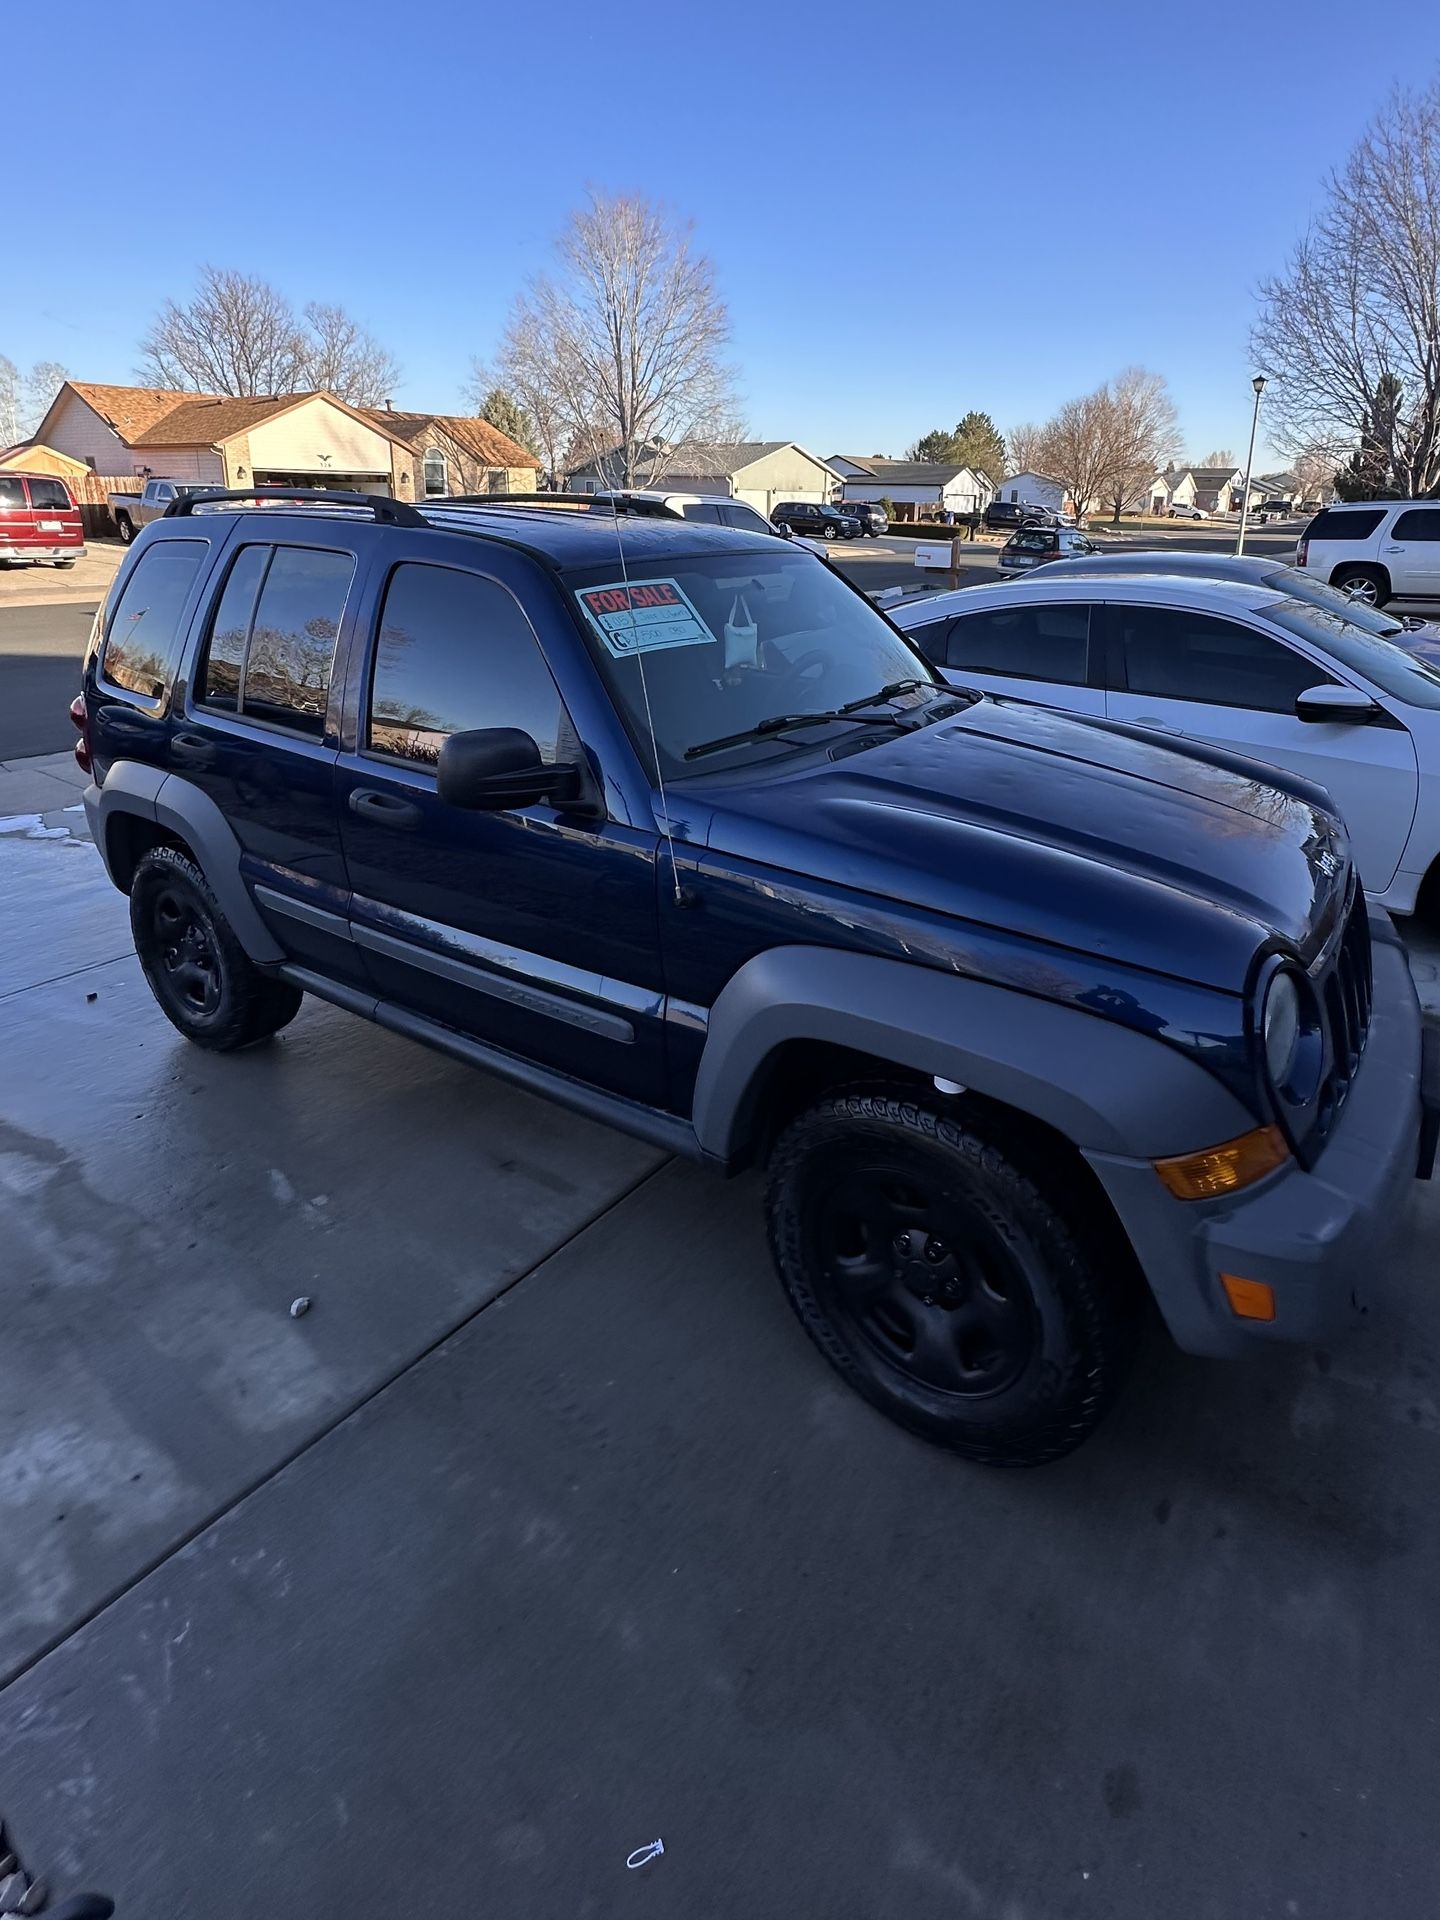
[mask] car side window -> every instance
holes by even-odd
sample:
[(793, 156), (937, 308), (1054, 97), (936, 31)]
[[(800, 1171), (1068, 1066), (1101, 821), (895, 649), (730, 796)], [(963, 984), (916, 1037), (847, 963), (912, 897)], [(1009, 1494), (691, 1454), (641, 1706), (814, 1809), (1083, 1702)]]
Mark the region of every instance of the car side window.
[(0, 509), (24, 509), (27, 503), (24, 483), (16, 476), (0, 475)]
[(69, 512), (71, 504), (70, 498), (63, 484), (57, 480), (42, 478), (33, 478), (29, 483), (31, 506), (37, 509), (58, 509)]
[(1126, 683), (1130, 692), (1244, 709), (1293, 714), (1297, 695), (1318, 684), (1334, 684), (1332, 677), (1306, 657), (1278, 641), (1230, 621), (1204, 613), (1156, 607), (1111, 606), (1111, 616), (1120, 637)]
[(448, 567), (404, 562), (391, 575), (382, 610), (371, 683), (365, 738), (368, 752), (424, 768), (435, 768), (444, 742), (452, 733), (491, 727), (518, 728), (533, 737), (546, 764), (572, 757), (573, 734), (555, 683), (527, 619), (514, 595), (498, 582)]
[(1413, 508), (1400, 515), (1391, 531), (1391, 538), (1398, 542), (1414, 542), (1421, 543), (1440, 542), (1440, 508)]
[(258, 545), (241, 548), (232, 565), (215, 614), (205, 660), (196, 686), (200, 703), (319, 738), (323, 735), (336, 642), (355, 565), (351, 553), (317, 548)]
[(735, 528), (751, 532), (768, 534), (772, 531), (768, 524), (756, 510), (744, 504), (732, 504), (721, 507), (720, 512), (723, 523)]
[(721, 517), (718, 505), (702, 502), (690, 502), (682, 506), (682, 517), (689, 520), (712, 524), (720, 524)]
[(1088, 669), (1089, 606), (1066, 603), (996, 608), (958, 616), (950, 627), (946, 643), (945, 665), (952, 669), (1071, 685), (1085, 685)]
[(200, 539), (160, 540), (143, 551), (128, 576), (108, 620), (100, 671), (102, 679), (113, 687), (151, 699), (163, 698), (171, 682), (182, 639), (181, 619), (199, 568), (208, 550), (208, 542)]

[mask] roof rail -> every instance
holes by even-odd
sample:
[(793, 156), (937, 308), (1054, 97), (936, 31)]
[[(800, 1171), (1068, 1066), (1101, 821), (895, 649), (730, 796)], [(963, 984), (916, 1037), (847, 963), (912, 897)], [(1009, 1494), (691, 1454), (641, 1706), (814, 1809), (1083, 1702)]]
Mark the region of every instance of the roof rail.
[(350, 491), (261, 486), (235, 489), (220, 488), (204, 489), (175, 499), (166, 508), (164, 517), (187, 517), (197, 508), (222, 503), (294, 502), (368, 511), (376, 521), (394, 525), (425, 527), (430, 523), (408, 503), (385, 496)]
[(438, 511), (457, 506), (495, 506), (505, 508), (518, 505), (531, 505), (562, 510), (612, 515), (616, 512), (627, 512), (647, 517), (681, 518), (659, 501), (634, 497), (621, 490), (596, 495), (549, 492), (512, 492), (433, 497), (423, 503), (430, 509)]

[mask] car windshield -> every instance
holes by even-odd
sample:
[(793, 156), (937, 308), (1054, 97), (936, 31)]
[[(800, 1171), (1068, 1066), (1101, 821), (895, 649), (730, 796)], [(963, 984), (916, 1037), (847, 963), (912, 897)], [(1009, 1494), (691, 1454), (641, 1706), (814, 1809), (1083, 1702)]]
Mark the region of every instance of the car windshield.
[(772, 737), (739, 743), (696, 764), (685, 759), (691, 749), (782, 715), (828, 712), (905, 680), (942, 685), (921, 655), (867, 601), (816, 559), (775, 542), (775, 553), (679, 555), (665, 564), (649, 557), (626, 574), (618, 564), (566, 576), (589, 647), (646, 766), (653, 770), (649, 731), (652, 721), (662, 774), (670, 779), (798, 750), (800, 740)]
[(1440, 710), (1440, 670), (1385, 638), (1366, 630), (1351, 618), (1349, 608), (1343, 614), (1294, 600), (1288, 600), (1256, 608), (1257, 615), (1316, 645), (1390, 695), (1410, 705)]
[(1322, 609), (1345, 621), (1381, 638), (1398, 640), (1406, 631), (1402, 623), (1378, 609), (1352, 599), (1327, 583), (1309, 577), (1298, 569), (1286, 567), (1278, 570), (1264, 578), (1263, 584), (1316, 608)]

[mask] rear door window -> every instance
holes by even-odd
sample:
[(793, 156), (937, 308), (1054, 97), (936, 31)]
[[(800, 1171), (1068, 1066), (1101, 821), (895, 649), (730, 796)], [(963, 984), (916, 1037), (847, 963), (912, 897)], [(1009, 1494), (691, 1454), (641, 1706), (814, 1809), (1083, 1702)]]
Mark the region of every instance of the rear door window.
[(1384, 517), (1384, 509), (1324, 509), (1312, 520), (1306, 530), (1304, 538), (1311, 541), (1355, 542), (1367, 540), (1375, 534)]
[(42, 477), (30, 479), (29, 486), (31, 504), (34, 509), (56, 509), (66, 512), (72, 511), (69, 494), (63, 484), (58, 480)]
[[(951, 669), (1079, 686), (1088, 682), (1090, 607), (1068, 603), (994, 608), (955, 618), (946, 640), (944, 664)], [(922, 650), (934, 659), (933, 648), (922, 640)]]
[(1397, 542), (1415, 542), (1419, 543), (1440, 542), (1440, 507), (1410, 509), (1398, 517), (1390, 537)]
[(198, 572), (208, 550), (208, 542), (196, 539), (158, 541), (144, 550), (130, 572), (108, 620), (101, 670), (102, 679), (112, 687), (153, 700), (164, 698), (172, 680), (183, 636), (182, 617)]
[(712, 524), (721, 524), (721, 517), (718, 505), (704, 502), (693, 502), (682, 505), (682, 517), (688, 520)]
[(0, 475), (0, 511), (17, 510), (24, 510), (27, 504), (24, 484), (18, 477), (11, 475)]
[(761, 534), (772, 534), (773, 530), (756, 509), (743, 504), (730, 504), (720, 508), (723, 523), (734, 528)]
[(242, 547), (233, 562), (215, 616), (197, 695), (202, 704), (318, 738), (323, 735), (336, 642), (355, 565), (348, 551), (291, 546)]

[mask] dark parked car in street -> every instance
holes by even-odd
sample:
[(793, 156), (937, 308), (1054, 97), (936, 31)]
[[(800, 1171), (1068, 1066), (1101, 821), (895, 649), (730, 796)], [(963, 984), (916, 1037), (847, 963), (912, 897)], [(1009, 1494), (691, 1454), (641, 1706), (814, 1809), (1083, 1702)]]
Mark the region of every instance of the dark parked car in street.
[(794, 1311), (826, 1359), (857, 1392), (914, 1432), (981, 1462), (1035, 1465), (1077, 1446), (1099, 1419), (1132, 1357), (1147, 1291), (1183, 1349), (1216, 1356), (1332, 1336), (1385, 1265), (1410, 1179), (1429, 1170), (1440, 1101), (1404, 954), (1384, 911), (1368, 911), (1344, 829), (1317, 785), (1225, 752), (948, 686), (915, 645), (834, 570), (772, 538), (665, 517), (267, 492), (191, 497), (139, 533), (95, 622), (73, 711), (88, 817), (159, 1009), (194, 1044), (224, 1052), (269, 1039), (312, 995), (722, 1172), (761, 1167), (772, 1255)]
[(846, 507), (842, 509), (821, 503), (792, 501), (778, 503), (771, 511), (770, 518), (775, 525), (787, 528), (793, 533), (826, 539), (843, 538), (852, 539), (861, 537), (862, 527), (860, 519)]
[(886, 534), (890, 523), (883, 507), (875, 502), (845, 501), (837, 504), (839, 509), (845, 516), (858, 519), (864, 534), (874, 537)]
[(1058, 517), (1050, 509), (1038, 504), (1026, 502), (1013, 502), (993, 499), (984, 510), (983, 525), (987, 532), (1009, 531), (1032, 525), (1056, 525)]

